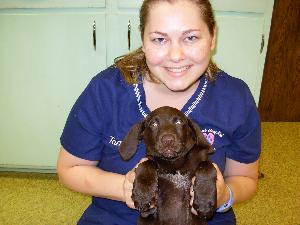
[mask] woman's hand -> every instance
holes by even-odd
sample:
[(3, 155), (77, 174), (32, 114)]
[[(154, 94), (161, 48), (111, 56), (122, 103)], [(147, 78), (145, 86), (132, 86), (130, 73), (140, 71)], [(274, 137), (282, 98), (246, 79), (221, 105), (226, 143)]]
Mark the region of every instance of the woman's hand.
[(142, 158), (133, 169), (128, 172), (125, 176), (123, 184), (123, 196), (124, 201), (127, 205), (130, 208), (135, 209), (134, 203), (132, 199), (132, 195), (133, 185), (135, 177), (135, 170), (138, 166), (141, 163), (149, 159), (147, 158)]
[(128, 172), (125, 176), (125, 178), (123, 184), (123, 191), (124, 201), (127, 205), (130, 208), (135, 209), (134, 204), (131, 197), (132, 194), (133, 184), (135, 177), (135, 168), (134, 168)]
[(217, 208), (229, 201), (229, 193), (228, 189), (224, 180), (224, 178), (218, 166), (214, 163), (213, 164), (217, 172), (216, 189), (217, 187)]

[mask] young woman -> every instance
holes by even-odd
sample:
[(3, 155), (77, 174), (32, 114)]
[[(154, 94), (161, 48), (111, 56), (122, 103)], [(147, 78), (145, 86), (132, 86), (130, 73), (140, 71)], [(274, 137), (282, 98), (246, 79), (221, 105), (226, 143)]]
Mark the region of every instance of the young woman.
[(140, 24), (142, 48), (117, 60), (115, 65), (106, 69), (92, 79), (90, 83), (77, 100), (70, 113), (61, 138), (61, 147), (57, 167), (60, 180), (66, 187), (76, 191), (94, 196), (92, 202), (77, 224), (126, 225), (136, 224), (138, 213), (134, 208), (131, 196), (135, 167), (145, 155), (144, 145), (140, 145), (136, 155), (126, 163), (119, 157), (118, 146), (132, 125), (144, 118), (150, 111), (165, 105), (177, 108), (199, 124), (203, 133), (217, 151), (210, 157), (218, 171), (217, 184), (217, 211), (208, 224), (235, 225), (235, 218), (231, 205), (248, 199), (256, 192), (258, 172), (258, 160), (260, 152), (260, 122), (254, 100), (246, 84), (242, 81), (232, 77), (217, 68), (211, 60), (211, 54), (215, 47), (216, 35), (216, 25), (211, 6), (208, 0), (145, 0), (140, 11)]

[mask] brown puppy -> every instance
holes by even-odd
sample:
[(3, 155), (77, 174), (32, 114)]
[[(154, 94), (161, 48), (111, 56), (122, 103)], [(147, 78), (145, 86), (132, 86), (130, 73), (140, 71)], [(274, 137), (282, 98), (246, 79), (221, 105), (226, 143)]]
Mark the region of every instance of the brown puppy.
[[(147, 151), (148, 160), (140, 164), (136, 170), (136, 177), (134, 182), (132, 198), (136, 208), (140, 211), (141, 215), (137, 225), (205, 225), (214, 212), (216, 207), (216, 171), (213, 165), (208, 159), (208, 154), (213, 153), (213, 149), (203, 135), (199, 127), (189, 119), (180, 111), (174, 108), (168, 107), (162, 107), (155, 110), (144, 120), (134, 125), (126, 136), (121, 145), (119, 151), (124, 160), (129, 160), (135, 153), (140, 140), (144, 139)], [(190, 191), (193, 176), (196, 178), (193, 186), (194, 196), (193, 207), (197, 211), (198, 217), (191, 213), (190, 198), (191, 200)]]

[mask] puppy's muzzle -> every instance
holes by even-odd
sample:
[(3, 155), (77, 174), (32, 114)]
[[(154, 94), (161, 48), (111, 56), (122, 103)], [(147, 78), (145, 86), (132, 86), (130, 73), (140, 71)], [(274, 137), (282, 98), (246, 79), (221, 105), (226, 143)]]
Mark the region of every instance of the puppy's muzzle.
[(161, 135), (158, 141), (159, 144), (158, 149), (159, 154), (166, 158), (170, 158), (169, 159), (179, 156), (177, 155), (179, 154), (181, 145), (178, 143), (178, 139), (175, 134), (170, 133), (166, 133), (166, 134)]
[(161, 144), (164, 146), (174, 146), (175, 142), (176, 138), (175, 140), (175, 135), (171, 134), (164, 134), (160, 139)]

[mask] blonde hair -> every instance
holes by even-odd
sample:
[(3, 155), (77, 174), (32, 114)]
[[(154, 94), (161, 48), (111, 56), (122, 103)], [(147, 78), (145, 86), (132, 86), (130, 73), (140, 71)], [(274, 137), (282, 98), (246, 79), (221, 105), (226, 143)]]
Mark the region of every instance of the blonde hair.
[[(151, 80), (155, 82), (155, 78), (152, 77), (149, 69), (146, 62), (146, 58), (144, 53), (142, 50), (142, 46), (134, 51), (122, 56), (116, 58), (114, 62), (116, 67), (120, 69), (126, 81), (131, 84), (138, 82), (138, 79), (141, 75), (149, 77)], [(212, 7), (209, 0), (189, 0), (197, 5), (200, 10), (201, 15), (203, 20), (208, 27), (210, 33), (213, 37), (215, 31), (216, 23)], [(139, 13), (140, 25), (139, 25), (141, 37), (143, 41), (145, 26), (146, 26), (151, 6), (156, 3), (163, 2), (173, 3), (180, 0), (144, 0)], [(208, 67), (205, 74), (206, 78), (211, 81), (216, 79), (217, 73), (219, 69), (215, 63), (214, 63), (211, 58)]]

